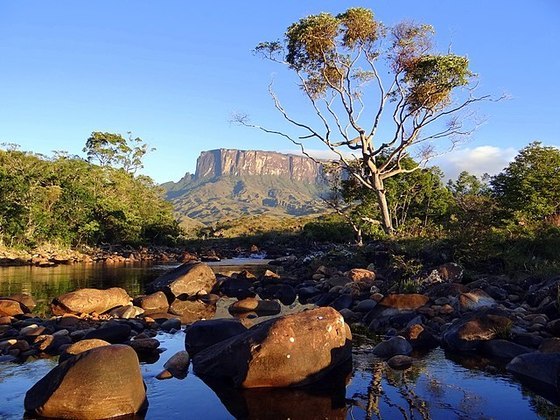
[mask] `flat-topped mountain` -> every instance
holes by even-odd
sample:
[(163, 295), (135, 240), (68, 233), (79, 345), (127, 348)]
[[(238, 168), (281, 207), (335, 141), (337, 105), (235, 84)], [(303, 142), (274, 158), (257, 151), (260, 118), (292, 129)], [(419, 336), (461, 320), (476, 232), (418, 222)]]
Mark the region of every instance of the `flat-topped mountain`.
[(231, 177), (256, 176), (270, 176), (285, 177), (295, 181), (303, 181), (319, 183), (323, 183), (323, 173), (321, 165), (311, 159), (303, 156), (274, 152), (251, 150), (218, 149), (202, 152), (198, 159), (194, 179), (210, 178), (226, 176)]
[(198, 158), (195, 175), (187, 173), (179, 182), (169, 182), (162, 185), (166, 192), (166, 198), (173, 203), (176, 213), (185, 221), (195, 220), (206, 224), (225, 219), (234, 219), (242, 216), (263, 214), (300, 216), (324, 212), (324, 204), (320, 198), (320, 194), (324, 193), (327, 187), (321, 163), (303, 156), (273, 152), (250, 150), (218, 149), (202, 152)]

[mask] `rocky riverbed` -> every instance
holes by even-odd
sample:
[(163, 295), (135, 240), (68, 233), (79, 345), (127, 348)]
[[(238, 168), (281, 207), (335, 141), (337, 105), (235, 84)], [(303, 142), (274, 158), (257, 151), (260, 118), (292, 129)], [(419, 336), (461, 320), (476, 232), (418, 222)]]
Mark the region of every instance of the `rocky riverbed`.
[[(191, 367), (222, 400), (239, 399), (239, 390), (250, 388), (284, 388), (330, 384), (331, 388), (344, 389), (345, 380), (352, 368), (352, 335), (376, 337), (365, 350), (391, 370), (406, 371), (422, 363), (417, 354), (439, 347), (458, 357), (477, 355), (493, 360), (521, 379), (526, 380), (553, 401), (557, 401), (560, 372), (560, 318), (557, 305), (559, 278), (528, 278), (516, 283), (505, 277), (485, 277), (465, 283), (462, 267), (451, 263), (439, 265), (419, 280), (417, 293), (392, 293), (393, 283), (371, 265), (344, 270), (328, 265), (313, 266), (308, 257), (285, 256), (271, 263), (284, 268), (282, 277), (269, 270), (257, 278), (247, 271), (228, 276), (216, 276), (206, 264), (193, 260), (165, 274), (147, 286), (146, 295), (131, 297), (122, 289), (81, 289), (56, 297), (51, 304), (52, 317), (47, 319), (33, 316), (33, 297), (21, 294), (0, 299), (0, 349), (3, 363), (58, 356), (59, 364), (26, 392), (25, 411), (54, 418), (76, 406), (74, 416), (102, 418), (144, 411), (148, 403), (138, 362), (157, 359), (162, 351), (158, 333), (180, 334), (185, 325), (185, 348), (169, 359), (169, 365), (158, 374), (162, 378), (180, 378)], [(89, 400), (90, 404), (71, 402), (67, 396), (70, 389), (79, 390), (80, 401)], [(109, 400), (104, 393), (116, 383), (122, 384)], [(226, 312), (236, 317), (229, 320), (210, 320)], [(297, 309), (296, 314), (284, 315), (286, 308)], [(82, 381), (84, 377), (96, 377), (97, 381)], [(124, 366), (116, 369), (103, 370), (107, 366)], [(99, 400), (110, 402), (100, 406)]]

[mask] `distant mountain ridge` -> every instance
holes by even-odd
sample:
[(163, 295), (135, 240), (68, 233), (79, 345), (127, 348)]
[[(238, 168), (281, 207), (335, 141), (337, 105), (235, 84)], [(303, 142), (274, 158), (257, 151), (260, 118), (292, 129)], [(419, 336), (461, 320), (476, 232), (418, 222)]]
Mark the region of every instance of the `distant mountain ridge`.
[(191, 219), (207, 224), (221, 220), (237, 218), (243, 216), (264, 214), (300, 216), (324, 212), (324, 204), (319, 196), (326, 191), (327, 186), (322, 163), (303, 156), (256, 150), (218, 149), (202, 152), (197, 160), (195, 175), (187, 173), (179, 182), (169, 182), (162, 185), (166, 192), (166, 198), (173, 203), (176, 213), (185, 221), (193, 222)]

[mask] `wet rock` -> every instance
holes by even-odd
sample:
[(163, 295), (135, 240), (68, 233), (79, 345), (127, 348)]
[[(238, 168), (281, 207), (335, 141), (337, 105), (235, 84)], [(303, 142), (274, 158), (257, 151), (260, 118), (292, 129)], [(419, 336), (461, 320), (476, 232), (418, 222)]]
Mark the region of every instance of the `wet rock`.
[(407, 369), (413, 365), (414, 359), (411, 357), (404, 355), (396, 355), (387, 360), (387, 364), (393, 369), (398, 370), (402, 370)]
[(12, 295), (8, 298), (15, 300), (19, 302), (31, 311), (36, 307), (36, 303), (32, 296), (30, 294), (26, 293), (20, 293)]
[(547, 353), (533, 352), (520, 355), (514, 358), (506, 367), (507, 371), (519, 377), (533, 381), (547, 387), (552, 387), (557, 391), (560, 384), (560, 353)]
[(106, 341), (98, 339), (84, 339), (73, 344), (66, 348), (59, 358), (59, 363), (64, 361), (71, 357), (84, 352), (98, 347), (108, 346), (111, 344)]
[(438, 346), (439, 342), (433, 333), (427, 328), (419, 323), (415, 323), (406, 327), (404, 331), (400, 334), (412, 345), (413, 349), (427, 350), (434, 348)]
[(138, 297), (134, 299), (134, 304), (144, 310), (146, 314), (156, 313), (161, 312), (165, 312), (168, 310), (169, 304), (167, 297), (164, 292), (160, 291), (147, 295)]
[(496, 301), (485, 292), (481, 289), (477, 289), (470, 292), (464, 293), (459, 296), (459, 309), (462, 311), (469, 311), (478, 310), (484, 308), (488, 308), (496, 305)]
[(512, 341), (518, 344), (529, 347), (533, 348), (537, 348), (542, 344), (543, 338), (537, 334), (524, 332), (525, 333), (517, 333), (512, 335)]
[(30, 311), (19, 302), (8, 298), (0, 298), (0, 316), (14, 316), (23, 314)]
[(109, 289), (104, 290), (85, 288), (64, 294), (54, 299), (51, 304), (51, 312), (56, 316), (68, 313), (78, 314), (82, 313), (89, 314), (94, 313), (101, 314), (114, 308), (120, 306), (128, 305), (131, 299), (125, 290), (121, 288), (114, 287)]
[(237, 319), (213, 319), (209, 320), (198, 321), (189, 326), (185, 330), (185, 349), (193, 356), (200, 351), (217, 343), (247, 331), (247, 328)]
[(170, 332), (174, 330), (180, 330), (181, 328), (181, 320), (180, 320), (176, 318), (170, 318), (162, 323), (160, 327), (163, 331)]
[(400, 336), (396, 336), (391, 338), (376, 345), (372, 350), (373, 354), (379, 357), (386, 358), (390, 358), (396, 355), (407, 355), (411, 354), (413, 349), (411, 345), (404, 337)]
[(156, 351), (160, 345), (159, 339), (151, 338), (142, 338), (138, 339), (131, 340), (128, 344), (138, 353), (150, 353)]
[(454, 322), (444, 333), (442, 337), (442, 344), (447, 348), (454, 351), (465, 352), (473, 352), (478, 350), (483, 342), (497, 338), (508, 334), (511, 328), (512, 322), (502, 311), (494, 310), (481, 310), (466, 315)]
[(130, 304), (128, 305), (119, 307), (113, 309), (109, 311), (109, 315), (116, 318), (126, 319), (130, 319), (135, 318), (145, 312), (142, 308)]
[(254, 312), (260, 315), (274, 315), (280, 313), (281, 309), (280, 303), (276, 301), (272, 300), (261, 300), (254, 298), (247, 298), (242, 300), (235, 302), (229, 307), (229, 312), (233, 314), (243, 313), (250, 312)]
[(313, 286), (307, 286), (298, 289), (298, 294), (299, 300), (300, 302), (305, 304), (306, 303), (312, 298), (320, 294), (321, 294), (321, 290)]
[(83, 337), (86, 339), (98, 339), (106, 341), (112, 344), (122, 343), (128, 340), (129, 336), (131, 332), (131, 328), (128, 324), (119, 322), (110, 322), (95, 330), (89, 332)]
[(143, 411), (147, 406), (146, 394), (138, 359), (135, 352), (128, 346), (118, 345), (100, 347), (84, 352), (61, 363), (35, 384), (26, 394), (24, 404), (27, 413), (44, 417), (101, 419), (133, 414)]
[(499, 339), (495, 339), (484, 342), (481, 347), (483, 352), (490, 356), (495, 357), (502, 359), (510, 360), (516, 357), (516, 356), (534, 351), (533, 349), (517, 344), (507, 340)]
[(186, 263), (160, 276), (147, 286), (147, 292), (152, 293), (159, 291), (163, 291), (169, 296), (177, 297), (183, 295), (194, 296), (200, 293), (210, 293), (216, 284), (216, 277), (213, 271), (207, 264), (201, 263)]
[(243, 299), (249, 297), (253, 297), (257, 294), (252, 290), (253, 286), (253, 282), (245, 277), (238, 277), (236, 278), (226, 278), (220, 285), (220, 291), (225, 295), (229, 297), (234, 297), (238, 299)]
[(329, 371), (351, 358), (351, 334), (341, 315), (332, 308), (319, 308), (266, 321), (255, 326), (243, 333), (216, 344), (196, 354), (193, 359), (194, 372), (201, 377), (223, 378), (232, 382), (235, 386), (246, 388), (271, 387), (283, 387), (309, 384), (325, 378)]
[(184, 379), (187, 375), (190, 362), (190, 357), (188, 351), (180, 351), (175, 354), (164, 364), (164, 368), (172, 374), (172, 376), (178, 379)]
[(259, 296), (263, 299), (278, 299), (282, 304), (287, 305), (291, 305), (296, 299), (297, 295), (295, 289), (291, 286), (287, 284), (279, 284), (277, 285), (271, 285), (264, 288), (259, 292)]

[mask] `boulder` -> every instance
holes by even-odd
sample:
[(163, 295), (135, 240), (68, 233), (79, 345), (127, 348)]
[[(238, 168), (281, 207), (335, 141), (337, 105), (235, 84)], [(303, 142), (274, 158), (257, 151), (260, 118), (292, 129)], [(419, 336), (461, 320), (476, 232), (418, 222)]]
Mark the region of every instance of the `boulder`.
[(10, 299), (15, 300), (19, 302), (31, 311), (36, 307), (36, 303), (32, 296), (30, 294), (26, 293), (19, 293), (10, 296)]
[(175, 354), (164, 364), (164, 368), (172, 374), (172, 376), (178, 379), (184, 379), (187, 375), (190, 362), (190, 357), (188, 351), (180, 351)]
[(168, 295), (176, 297), (183, 295), (192, 296), (199, 294), (205, 294), (210, 293), (216, 284), (216, 277), (213, 271), (207, 264), (201, 263), (186, 263), (164, 274), (156, 279), (151, 283), (147, 287), (148, 292), (164, 291)]
[(413, 323), (415, 324), (408, 325), (402, 333), (401, 335), (411, 344), (414, 349), (426, 350), (434, 348), (438, 346), (439, 342), (433, 333), (423, 325), (418, 323)]
[(131, 299), (127, 292), (121, 288), (116, 287), (104, 290), (86, 288), (64, 294), (54, 299), (51, 303), (51, 310), (54, 316), (59, 316), (68, 313), (78, 314), (83, 313), (89, 314), (94, 312), (100, 314), (119, 306), (123, 306), (128, 305)]
[(210, 320), (203, 320), (195, 322), (185, 329), (185, 349), (193, 356), (200, 351), (209, 347), (217, 343), (246, 332), (247, 328), (237, 319), (214, 319)]
[(26, 307), (19, 302), (15, 300), (8, 298), (0, 298), (0, 316), (13, 316), (20, 315), (24, 313), (29, 312)]
[(254, 297), (256, 293), (252, 290), (253, 282), (245, 277), (239, 277), (234, 278), (226, 278), (220, 285), (220, 291), (225, 295), (229, 297), (234, 297), (238, 299), (243, 299), (249, 297)]
[(270, 320), (257, 325), (243, 333), (216, 344), (196, 354), (193, 359), (194, 372), (201, 377), (223, 378), (238, 387), (247, 388), (272, 387), (284, 387), (306, 385), (323, 379), (334, 368), (351, 359), (351, 334), (341, 315), (332, 308), (319, 308)]
[(533, 381), (540, 385), (553, 388), (557, 391), (560, 384), (560, 353), (547, 353), (533, 352), (520, 355), (516, 357), (506, 366), (506, 370), (515, 375), (521, 378)]
[(138, 359), (135, 352), (128, 346), (116, 345), (95, 348), (70, 358), (58, 365), (32, 387), (26, 394), (24, 402), (25, 410), (30, 414), (44, 417), (101, 419), (134, 414), (141, 412), (147, 407), (146, 394)]
[(429, 297), (425, 295), (419, 294), (392, 294), (383, 298), (379, 303), (379, 305), (396, 310), (401, 311), (415, 310), (425, 305), (429, 301)]
[(407, 355), (411, 354), (413, 349), (411, 345), (404, 337), (400, 336), (396, 336), (389, 339), (378, 344), (372, 349), (372, 353), (377, 356), (384, 358), (390, 358), (397, 355)]
[(375, 272), (365, 269), (358, 268), (354, 268), (345, 273), (345, 276), (354, 282), (359, 282), (372, 283), (376, 278)]
[(278, 299), (281, 303), (285, 305), (289, 305), (293, 303), (296, 299), (297, 295), (295, 289), (291, 286), (287, 284), (275, 284), (264, 287), (259, 293), (259, 296), (263, 299)]
[(510, 360), (522, 354), (533, 352), (534, 350), (530, 348), (502, 339), (494, 339), (484, 342), (482, 345), (482, 351), (488, 355), (492, 357), (500, 358), (501, 359)]
[(106, 341), (98, 339), (84, 339), (73, 344), (66, 348), (64, 352), (60, 355), (59, 359), (59, 363), (64, 361), (71, 357), (84, 352), (98, 347), (108, 346), (111, 344)]
[(84, 337), (84, 339), (97, 339), (106, 341), (113, 344), (122, 343), (128, 340), (129, 336), (131, 332), (131, 328), (129, 324), (118, 322), (110, 322), (97, 329), (91, 331), (87, 333)]
[(236, 314), (250, 312), (254, 312), (260, 315), (275, 315), (281, 312), (281, 306), (279, 302), (274, 300), (261, 300), (254, 298), (249, 297), (239, 301), (233, 303), (228, 309), (231, 314)]
[(496, 305), (496, 301), (489, 295), (481, 289), (478, 289), (459, 295), (459, 309), (462, 311), (471, 311), (491, 307)]
[(482, 310), (468, 314), (457, 320), (451, 325), (447, 329), (443, 334), (442, 339), (443, 346), (453, 351), (466, 352), (473, 352), (478, 350), (483, 342), (508, 335), (512, 322), (502, 311), (494, 310)]
[(146, 314), (165, 312), (168, 310), (169, 304), (167, 297), (164, 292), (160, 291), (151, 294), (138, 297), (134, 300), (134, 304), (144, 310)]

